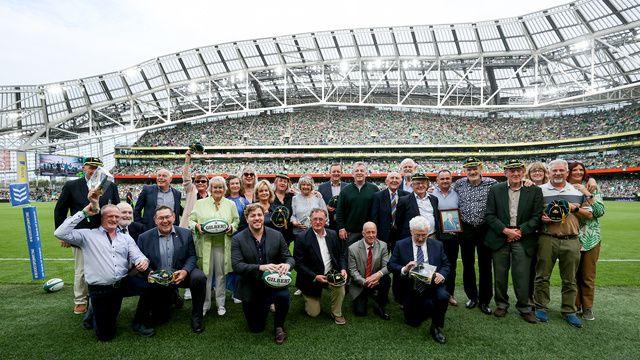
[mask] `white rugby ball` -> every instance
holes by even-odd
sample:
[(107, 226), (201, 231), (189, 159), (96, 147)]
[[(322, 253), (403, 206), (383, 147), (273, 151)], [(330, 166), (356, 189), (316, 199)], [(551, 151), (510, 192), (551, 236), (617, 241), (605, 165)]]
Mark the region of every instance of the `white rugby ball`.
[(49, 293), (56, 292), (62, 289), (64, 285), (64, 283), (62, 279), (58, 278), (52, 278), (44, 283), (43, 285), (43, 289), (47, 292)]
[(218, 219), (214, 219), (208, 221), (201, 225), (202, 231), (208, 234), (222, 234), (227, 232), (229, 228), (229, 224), (226, 221)]
[(289, 272), (279, 276), (278, 272), (264, 272), (263, 277), (264, 282), (271, 287), (276, 288), (283, 288), (288, 286), (292, 281), (291, 273)]

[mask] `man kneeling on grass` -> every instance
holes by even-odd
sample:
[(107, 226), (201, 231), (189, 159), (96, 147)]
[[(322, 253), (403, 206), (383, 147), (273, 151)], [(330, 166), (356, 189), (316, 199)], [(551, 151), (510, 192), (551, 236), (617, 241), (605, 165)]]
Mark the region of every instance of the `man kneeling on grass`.
[[(94, 330), (99, 340), (104, 341), (110, 340), (115, 336), (117, 319), (121, 306), (123, 297), (128, 296), (136, 292), (135, 287), (129, 280), (127, 276), (130, 259), (138, 271), (145, 271), (149, 263), (148, 259), (144, 256), (130, 236), (121, 232), (117, 226), (121, 215), (120, 211), (116, 205), (108, 204), (99, 209), (98, 204), (100, 193), (91, 189), (88, 196), (90, 203), (83, 209), (65, 220), (54, 232), (55, 237), (71, 245), (83, 250), (85, 278), (88, 284), (89, 294), (94, 313)], [(94, 229), (75, 229), (76, 225), (85, 219), (101, 212), (101, 227)]]

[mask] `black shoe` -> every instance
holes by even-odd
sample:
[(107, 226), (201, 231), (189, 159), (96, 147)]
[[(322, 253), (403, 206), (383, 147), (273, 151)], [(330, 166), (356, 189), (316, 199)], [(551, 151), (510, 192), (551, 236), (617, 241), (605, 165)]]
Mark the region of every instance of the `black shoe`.
[(182, 309), (184, 305), (184, 299), (178, 294), (176, 294), (176, 296), (174, 300), (174, 308), (177, 309)]
[(142, 336), (146, 337), (150, 337), (154, 335), (155, 335), (155, 331), (153, 328), (149, 328), (144, 325), (139, 323), (135, 323), (132, 327), (134, 332), (135, 332)]
[(465, 305), (467, 309), (472, 309), (476, 307), (478, 303), (477, 304), (477, 300), (471, 300), (471, 299), (467, 301), (466, 305)]
[(191, 322), (191, 327), (193, 332), (197, 334), (203, 333), (204, 329), (203, 317), (192, 317)]
[(373, 312), (377, 315), (382, 319), (385, 320), (389, 320), (391, 319), (390, 314), (387, 313), (384, 309), (385, 308), (377, 307), (377, 306), (373, 308)]
[(491, 315), (492, 313), (492, 309), (486, 304), (479, 304), (479, 308), (481, 312), (487, 315)]
[(284, 343), (287, 337), (287, 335), (283, 328), (281, 327), (277, 327), (275, 330), (275, 340), (276, 344), (281, 345)]
[(438, 343), (441, 344), (445, 344), (446, 342), (446, 338), (443, 332), (442, 328), (432, 326), (430, 329), (430, 334), (433, 339)]
[(84, 319), (83, 320), (82, 325), (85, 330), (89, 330), (93, 329), (93, 318), (86, 318)]

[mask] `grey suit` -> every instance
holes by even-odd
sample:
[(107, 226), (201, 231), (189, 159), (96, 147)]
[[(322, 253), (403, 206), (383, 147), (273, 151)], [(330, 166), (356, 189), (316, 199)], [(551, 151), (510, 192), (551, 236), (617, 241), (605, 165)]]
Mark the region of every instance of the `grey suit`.
[(368, 298), (371, 295), (379, 308), (384, 309), (387, 303), (390, 284), (389, 272), (387, 265), (389, 257), (386, 243), (379, 240), (374, 240), (372, 251), (372, 258), (371, 275), (379, 272), (383, 275), (378, 284), (372, 288), (365, 287), (365, 283), (366, 269), (368, 257), (368, 246), (363, 238), (349, 246), (348, 253), (349, 273), (351, 278), (351, 282), (349, 288), (349, 293), (353, 301), (354, 313), (358, 316), (365, 316)]

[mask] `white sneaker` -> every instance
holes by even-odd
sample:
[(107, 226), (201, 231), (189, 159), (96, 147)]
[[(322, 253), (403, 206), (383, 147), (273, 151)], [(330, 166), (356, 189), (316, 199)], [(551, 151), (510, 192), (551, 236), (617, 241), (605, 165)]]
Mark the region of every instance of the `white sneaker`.
[(219, 307), (218, 308), (217, 312), (219, 316), (222, 316), (226, 314), (226, 310), (225, 307), (221, 307), (223, 306)]
[(295, 296), (300, 296), (302, 293), (303, 292), (299, 289), (297, 289), (294, 293)]
[(242, 302), (241, 300), (234, 297), (232, 297), (232, 299), (235, 305), (236, 304), (241, 304)]
[(275, 313), (275, 304), (271, 304), (270, 307), (270, 312)]
[(184, 293), (184, 300), (190, 300), (192, 299), (191, 292), (189, 288), (187, 288)]

